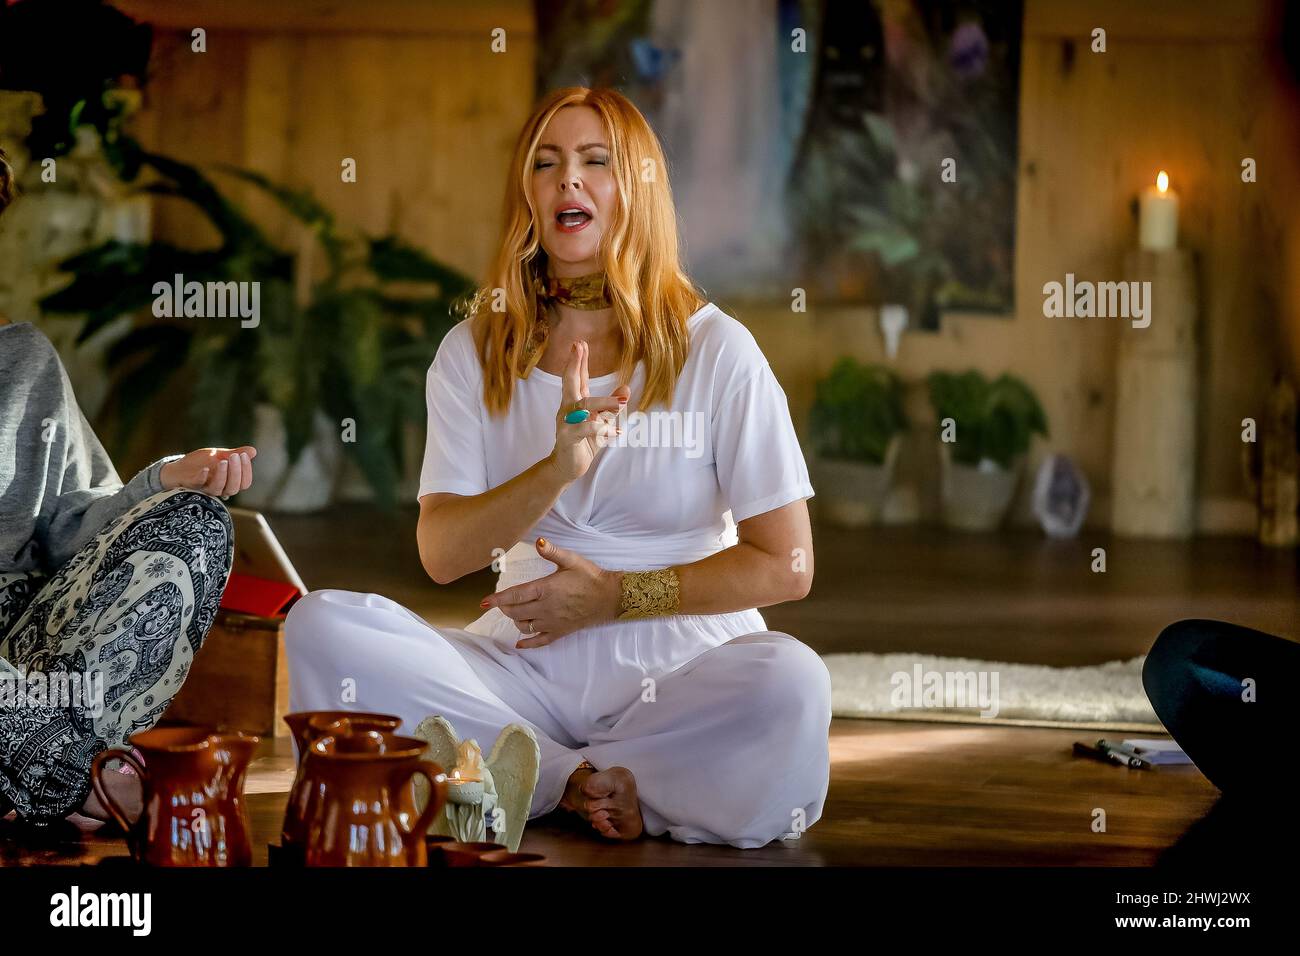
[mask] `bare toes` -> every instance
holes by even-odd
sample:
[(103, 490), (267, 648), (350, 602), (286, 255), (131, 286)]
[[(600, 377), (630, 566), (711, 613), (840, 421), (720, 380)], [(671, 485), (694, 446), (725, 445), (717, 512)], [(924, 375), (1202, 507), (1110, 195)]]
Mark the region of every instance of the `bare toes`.
[(588, 821), (596, 832), (605, 838), (621, 840), (635, 839), (641, 834), (643, 827), (635, 778), (628, 768), (616, 767), (593, 773), (581, 784), (581, 792), (585, 798), (582, 802)]

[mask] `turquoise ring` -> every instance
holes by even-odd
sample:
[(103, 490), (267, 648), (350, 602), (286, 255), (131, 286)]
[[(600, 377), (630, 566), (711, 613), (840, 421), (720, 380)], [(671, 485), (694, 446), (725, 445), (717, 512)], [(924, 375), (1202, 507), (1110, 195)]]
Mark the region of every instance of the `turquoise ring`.
[(563, 420), (569, 424), (576, 424), (586, 421), (590, 415), (590, 411), (583, 409), (578, 409), (568, 413)]

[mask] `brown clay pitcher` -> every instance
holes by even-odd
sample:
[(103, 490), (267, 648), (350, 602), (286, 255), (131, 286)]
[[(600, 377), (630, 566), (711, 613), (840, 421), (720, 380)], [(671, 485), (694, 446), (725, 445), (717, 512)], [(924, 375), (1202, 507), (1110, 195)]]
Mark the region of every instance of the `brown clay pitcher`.
[(326, 731), (330, 724), (339, 720), (349, 720), (354, 730), (376, 730), (392, 732), (401, 725), (401, 718), (395, 715), (377, 713), (335, 710), (322, 711), (305, 711), (286, 714), (283, 719), (289, 728), (294, 740), (295, 752), (300, 764), (310, 743), (318, 737), (326, 735)]
[[(288, 862), (300, 862), (305, 835), (304, 820), (310, 815), (314, 802), (320, 797), (319, 790), (305, 785), (304, 768), (308, 748), (313, 741), (324, 736), (342, 736), (355, 732), (373, 731), (394, 732), (402, 722), (400, 717), (385, 714), (337, 711), (316, 711), (288, 714), (283, 718), (293, 734), (298, 760), (296, 775), (291, 788), (281, 832), (281, 846)], [(408, 789), (402, 800), (401, 809), (408, 814), (407, 825), (414, 819), (414, 787)]]
[[(422, 740), (376, 731), (369, 731), (319, 738), (309, 745), (303, 768), (306, 783), (317, 795), (305, 820), (304, 863), (308, 866), (427, 866), (425, 834), (446, 800), (447, 784), (442, 767), (421, 758), (426, 746)], [(423, 774), (430, 782), (430, 801), (411, 826), (399, 810), (399, 793), (408, 788), (416, 774)]]
[[(249, 866), (251, 861), (248, 818), (243, 793), (246, 773), (259, 737), (198, 727), (157, 728), (132, 735), (128, 740), (143, 757), (143, 764), (127, 749), (108, 749), (95, 756), (90, 770), (94, 793), (126, 833), (132, 856), (139, 862), (159, 866), (214, 867)], [(139, 776), (143, 791), (143, 813), (132, 825), (104, 788), (101, 777), (106, 762), (118, 758), (132, 767)]]

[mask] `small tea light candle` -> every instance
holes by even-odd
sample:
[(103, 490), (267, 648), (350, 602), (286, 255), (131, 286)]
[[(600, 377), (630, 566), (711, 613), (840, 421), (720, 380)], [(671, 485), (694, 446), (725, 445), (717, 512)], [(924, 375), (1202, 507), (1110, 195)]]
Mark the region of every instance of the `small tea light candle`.
[(471, 780), (462, 778), (460, 769), (454, 769), (451, 775), (447, 776), (448, 794), (448, 800), (452, 803), (466, 805), (477, 805), (482, 803), (484, 792), (484, 785), (482, 780)]
[(1158, 174), (1155, 186), (1149, 187), (1143, 192), (1140, 202), (1139, 231), (1139, 241), (1141, 249), (1157, 251), (1176, 249), (1179, 203), (1178, 194), (1169, 188), (1169, 176), (1162, 169)]

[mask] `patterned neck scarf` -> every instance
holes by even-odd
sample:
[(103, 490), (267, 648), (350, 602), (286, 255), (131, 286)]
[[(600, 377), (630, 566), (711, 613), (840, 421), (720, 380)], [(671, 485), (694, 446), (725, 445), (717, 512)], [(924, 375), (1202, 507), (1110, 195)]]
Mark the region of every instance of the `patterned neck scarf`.
[(575, 277), (559, 278), (552, 276), (534, 278), (534, 287), (537, 298), (537, 316), (524, 357), (525, 377), (541, 357), (549, 332), (550, 325), (547, 315), (550, 308), (559, 305), (581, 310), (597, 310), (609, 308), (612, 303), (605, 286), (605, 272), (596, 273)]
[(539, 300), (546, 304), (558, 304), (581, 310), (598, 310), (611, 307), (612, 302), (605, 289), (605, 272), (598, 272), (578, 277), (558, 278), (550, 275), (544, 280), (539, 278), (534, 282)]

